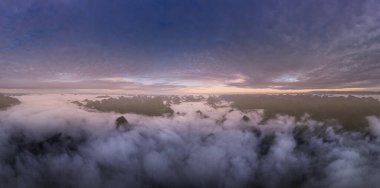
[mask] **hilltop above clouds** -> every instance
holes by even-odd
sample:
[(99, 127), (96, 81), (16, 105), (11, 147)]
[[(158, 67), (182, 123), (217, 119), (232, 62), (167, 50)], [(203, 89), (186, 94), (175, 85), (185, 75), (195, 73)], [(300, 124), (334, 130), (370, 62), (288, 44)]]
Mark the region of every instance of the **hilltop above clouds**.
[(0, 109), (9, 107), (13, 105), (19, 104), (21, 102), (18, 99), (0, 94)]

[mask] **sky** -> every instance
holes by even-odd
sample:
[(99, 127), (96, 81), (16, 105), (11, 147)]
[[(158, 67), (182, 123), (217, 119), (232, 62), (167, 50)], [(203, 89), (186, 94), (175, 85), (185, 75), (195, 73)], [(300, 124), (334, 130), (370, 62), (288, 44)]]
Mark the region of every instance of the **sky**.
[(253, 93), (325, 90), (380, 90), (380, 1), (374, 0), (306, 0), (137, 0), (1, 0), (0, 5), (0, 93), (18, 90), (54, 90), (140, 93)]

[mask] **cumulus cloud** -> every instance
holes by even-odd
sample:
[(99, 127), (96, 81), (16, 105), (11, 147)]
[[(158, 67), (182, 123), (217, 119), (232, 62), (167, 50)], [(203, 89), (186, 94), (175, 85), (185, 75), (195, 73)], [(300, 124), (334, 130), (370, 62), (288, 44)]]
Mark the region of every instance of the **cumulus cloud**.
[[(376, 117), (369, 117), (370, 127), (367, 132), (346, 132), (311, 119), (306, 116), (298, 121), (293, 117), (281, 116), (262, 123), (262, 111), (243, 112), (227, 107), (214, 109), (200, 102), (190, 102), (171, 106), (178, 113), (172, 117), (150, 117), (131, 114), (124, 114), (130, 124), (134, 124), (134, 129), (125, 133), (115, 130), (114, 121), (120, 114), (90, 112), (71, 104), (69, 100), (82, 100), (96, 96), (68, 95), (27, 95), (18, 97), (23, 103), (0, 113), (0, 187), (160, 187), (330, 187), (334, 188), (361, 187), (376, 187), (379, 183), (380, 174), (378, 170), (380, 166), (379, 153), (380, 120)], [(251, 120), (247, 122), (241, 119), (246, 114)]]

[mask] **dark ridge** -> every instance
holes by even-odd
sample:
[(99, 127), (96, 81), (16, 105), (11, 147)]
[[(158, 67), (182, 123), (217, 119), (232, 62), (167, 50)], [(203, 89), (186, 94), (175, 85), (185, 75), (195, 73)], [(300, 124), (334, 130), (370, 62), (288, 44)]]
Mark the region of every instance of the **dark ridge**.
[(219, 98), (219, 100), (226, 100), (232, 102), (232, 107), (242, 110), (263, 109), (264, 111), (264, 121), (274, 117), (280, 114), (295, 116), (296, 118), (300, 118), (307, 113), (314, 119), (321, 121), (327, 121), (336, 120), (346, 129), (356, 130), (365, 128), (369, 125), (365, 117), (373, 115), (378, 116), (380, 115), (380, 101), (377, 100), (371, 97), (367, 97), (363, 98), (351, 96), (346, 97), (342, 96), (334, 96), (302, 95), (224, 95)]
[(62, 153), (72, 154), (78, 151), (78, 147), (86, 141), (86, 138), (83, 136), (75, 137), (62, 133), (56, 133), (52, 135), (48, 136), (44, 138), (35, 139), (29, 138), (24, 134), (20, 132), (15, 132), (17, 133), (12, 134), (9, 140), (10, 145), (16, 146), (16, 152), (21, 153), (28, 153), (32, 154), (36, 156), (41, 156), (49, 154), (64, 154)]
[(204, 100), (205, 98), (202, 96), (198, 96), (188, 95), (186, 96), (182, 96), (181, 99), (185, 102), (200, 102)]
[(206, 115), (200, 110), (197, 110), (196, 113), (197, 114), (198, 114), (200, 118), (205, 119), (210, 117)]
[(217, 97), (213, 96), (209, 96), (206, 101), (208, 105), (214, 108), (217, 108), (218, 105), (216, 104), (220, 103), (220, 101)]
[(155, 97), (160, 99), (164, 101), (165, 101), (165, 103), (170, 105), (171, 104), (179, 104), (183, 102), (200, 102), (206, 99), (202, 96), (198, 95), (187, 95), (183, 96), (173, 95), (161, 95), (159, 96), (155, 96)]
[(100, 96), (95, 97), (97, 98), (109, 98), (111, 97), (107, 95), (104, 95)]
[(159, 97), (142, 96), (124, 97), (122, 96), (117, 98), (109, 98), (98, 101), (86, 100), (84, 102), (84, 106), (88, 108), (97, 110), (101, 112), (107, 112), (128, 113), (143, 114), (141, 115), (153, 116), (172, 115), (174, 112), (169, 106), (168, 104), (165, 104), (163, 99)]
[(308, 92), (308, 94), (320, 94), (324, 95), (328, 94), (335, 95), (380, 95), (380, 91), (327, 91), (321, 92), (311, 91), (313, 92)]
[(83, 106), (84, 105), (80, 102), (78, 101), (74, 101), (70, 103), (75, 104), (79, 106)]
[(270, 149), (273, 144), (275, 139), (275, 135), (273, 134), (269, 134), (271, 135), (266, 135), (262, 136), (262, 139), (261, 137), (260, 142), (257, 149), (258, 149), (257, 154), (259, 154), (260, 157), (263, 156), (267, 155)]
[(242, 118), (243, 121), (248, 122), (250, 121), (250, 118), (247, 116), (245, 114)]
[(119, 116), (121, 117), (118, 117), (115, 121), (116, 128), (117, 130), (128, 131), (132, 129), (132, 127), (129, 123), (127, 119), (123, 116)]
[(12, 107), (10, 106), (16, 105), (21, 103), (18, 99), (11, 97), (0, 94), (0, 109), (5, 108)]
[(155, 96), (155, 97), (160, 99), (164, 101), (165, 103), (169, 105), (174, 104), (180, 104), (181, 102), (181, 98), (179, 96), (173, 95), (158, 95), (160, 96)]

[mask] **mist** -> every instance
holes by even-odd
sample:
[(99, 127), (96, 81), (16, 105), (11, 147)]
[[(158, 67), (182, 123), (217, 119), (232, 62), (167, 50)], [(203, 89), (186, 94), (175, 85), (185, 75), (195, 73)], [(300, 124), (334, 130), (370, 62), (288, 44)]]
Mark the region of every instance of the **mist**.
[[(307, 114), (299, 119), (291, 116), (279, 115), (262, 123), (263, 112), (259, 110), (249, 111), (241, 111), (226, 105), (216, 109), (203, 102), (186, 102), (170, 105), (175, 113), (171, 116), (147, 116), (128, 113), (120, 114), (111, 112), (103, 113), (81, 108), (71, 102), (75, 100), (95, 99), (95, 96), (77, 95), (25, 95), (17, 97), (22, 103), (0, 111), (0, 187), (18, 187), (23, 188), (46, 187), (92, 187), (96, 188), (109, 187), (284, 187), (323, 187), (340, 188), (377, 187), (380, 182), (380, 139), (380, 119), (375, 116), (366, 117), (370, 126), (362, 131), (348, 131), (341, 129), (339, 125), (332, 122), (322, 122), (311, 119)], [(115, 127), (115, 119), (123, 114), (133, 128), (128, 131), (118, 131)], [(249, 119), (242, 119), (244, 115)]]

